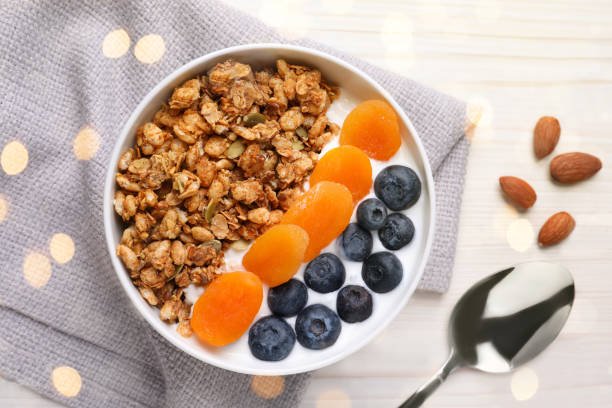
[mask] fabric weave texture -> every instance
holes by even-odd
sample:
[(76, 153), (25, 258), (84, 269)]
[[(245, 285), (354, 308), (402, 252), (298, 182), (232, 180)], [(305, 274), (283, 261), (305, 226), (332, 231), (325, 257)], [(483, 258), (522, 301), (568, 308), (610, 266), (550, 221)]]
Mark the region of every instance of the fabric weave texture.
[[(276, 31), (224, 4), (209, 0), (143, 0), (102, 2), (93, 0), (42, 1), (8, 0), (0, 9), (0, 107), (0, 147), (18, 139), (29, 151), (29, 163), (22, 173), (10, 176), (0, 171), (0, 192), (10, 204), (6, 218), (0, 225), (0, 374), (71, 407), (288, 407), (297, 406), (308, 382), (308, 374), (285, 376), (285, 390), (275, 399), (264, 399), (250, 391), (251, 377), (222, 370), (203, 363), (174, 348), (149, 327), (130, 304), (115, 275), (105, 246), (102, 216), (103, 201), (103, 181), (111, 151), (123, 125), (136, 105), (156, 83), (180, 66), (211, 51), (240, 44), (284, 41)], [(433, 249), (419, 288), (443, 293), (448, 287), (453, 265), (468, 145), (464, 134), (465, 104), (412, 81), (310, 41), (303, 40), (296, 43), (329, 52), (361, 68), (388, 90), (411, 118), (424, 144), (435, 175), (437, 198), (437, 227)], [(28, 250), (48, 254), (48, 241), (55, 232), (65, 232), (76, 241), (76, 254), (65, 265), (52, 261), (52, 277), (41, 289), (27, 284), (21, 269)], [(139, 62), (132, 53), (135, 40), (152, 32), (163, 37), (167, 48), (162, 60), (150, 65)], [(75, 397), (64, 397), (55, 390), (50, 377), (54, 367), (66, 365), (77, 369), (83, 385)], [(85, 126), (92, 126), (100, 136), (99, 149), (91, 160), (77, 160), (73, 152), (72, 139)], [(132, 40), (131, 50), (119, 59), (104, 58), (101, 46), (106, 33), (124, 27)]]

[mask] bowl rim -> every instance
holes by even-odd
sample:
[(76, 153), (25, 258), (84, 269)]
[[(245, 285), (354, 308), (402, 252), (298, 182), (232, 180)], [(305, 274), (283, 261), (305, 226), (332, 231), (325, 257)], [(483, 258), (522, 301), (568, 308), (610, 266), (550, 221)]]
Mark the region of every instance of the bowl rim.
[[(234, 372), (253, 375), (288, 375), (309, 372), (330, 365), (343, 359), (361, 349), (369, 343), (394, 320), (414, 293), (423, 274), (429, 257), (436, 229), (436, 201), (432, 169), (422, 142), (413, 124), (401, 107), (389, 93), (377, 82), (362, 70), (343, 60), (325, 52), (302, 46), (277, 43), (251, 43), (219, 49), (194, 59), (171, 72), (147, 93), (132, 112), (122, 128), (119, 136), (115, 141), (107, 166), (104, 186), (103, 209), (105, 238), (111, 262), (123, 289), (136, 309), (152, 328), (165, 339), (180, 350), (203, 362)], [(295, 368), (269, 369), (271, 368), (254, 369), (241, 367), (225, 361), (221, 358), (211, 358), (187, 348), (175, 337), (168, 332), (170, 326), (148, 313), (150, 308), (142, 298), (130, 279), (124, 266), (116, 255), (116, 243), (113, 237), (111, 225), (117, 222), (113, 207), (116, 167), (125, 140), (133, 135), (130, 131), (140, 115), (156, 96), (185, 73), (201, 65), (205, 65), (216, 58), (233, 53), (258, 50), (263, 51), (293, 51), (327, 60), (352, 72), (371, 86), (392, 106), (409, 131), (419, 153), (422, 163), (429, 196), (429, 230), (423, 253), (414, 278), (405, 295), (396, 305), (393, 311), (387, 314), (376, 328), (347, 348), (328, 358)]]

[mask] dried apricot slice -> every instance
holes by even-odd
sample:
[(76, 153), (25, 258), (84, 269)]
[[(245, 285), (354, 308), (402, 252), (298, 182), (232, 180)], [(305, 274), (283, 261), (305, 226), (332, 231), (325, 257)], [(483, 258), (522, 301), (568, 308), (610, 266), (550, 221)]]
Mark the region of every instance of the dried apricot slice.
[(352, 145), (360, 148), (370, 157), (377, 160), (388, 160), (396, 153), (401, 144), (401, 140), (399, 124), (397, 116), (392, 107), (387, 103), (381, 100), (367, 100), (356, 106), (347, 116), (342, 127), (340, 138), (340, 145)]
[(296, 225), (284, 224), (274, 226), (257, 238), (244, 256), (242, 260), (243, 265), (247, 270), (256, 274), (267, 284), (271, 287), (277, 286), (288, 281), (298, 270), (302, 262), (309, 240), (308, 233), (302, 228)]
[(261, 281), (255, 274), (248, 272), (232, 272), (223, 274), (210, 283), (204, 292), (195, 303), (193, 310), (191, 321), (192, 330), (203, 343), (213, 346), (224, 346), (237, 340), (247, 331), (259, 310), (263, 297), (263, 289)]
[(322, 249), (335, 239), (348, 226), (353, 210), (353, 198), (347, 187), (341, 184), (329, 181), (321, 181), (312, 187), (294, 202), (281, 219), (281, 224), (294, 224), (303, 228), (308, 234), (310, 239), (304, 260), (309, 261), (316, 257)]
[(353, 197), (353, 201), (357, 202), (367, 195), (372, 185), (372, 168), (370, 160), (366, 154), (360, 149), (354, 146), (349, 145), (345, 145), (333, 149), (329, 151), (320, 159), (310, 177), (310, 185), (314, 185), (323, 180), (336, 182), (345, 185), (351, 192)]

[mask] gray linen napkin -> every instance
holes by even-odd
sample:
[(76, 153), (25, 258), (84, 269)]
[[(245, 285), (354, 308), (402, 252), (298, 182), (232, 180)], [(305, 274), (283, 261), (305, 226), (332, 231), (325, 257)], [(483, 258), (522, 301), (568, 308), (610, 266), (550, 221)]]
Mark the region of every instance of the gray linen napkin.
[[(279, 35), (256, 20), (210, 0), (103, 2), (88, 0), (56, 2), (10, 0), (0, 8), (0, 149), (17, 139), (27, 150), (30, 158), (24, 170), (14, 176), (0, 172), (0, 373), (68, 406), (89, 407), (296, 406), (307, 383), (307, 374), (288, 377), (252, 383), (252, 377), (232, 373), (198, 362), (162, 340), (131, 307), (114, 274), (105, 247), (102, 218), (102, 188), (105, 169), (114, 142), (127, 117), (144, 95), (163, 77), (190, 60), (220, 48), (244, 43), (282, 41)], [(456, 100), (335, 51), (326, 49), (365, 70), (391, 92), (413, 121), (423, 141), (436, 176), (438, 222), (434, 247), (420, 288), (442, 292), (447, 289), (452, 268), (468, 144), (463, 134), (465, 106)], [(155, 64), (142, 64), (131, 51), (116, 59), (104, 57), (101, 45), (108, 32), (124, 27), (133, 42), (152, 32), (164, 38), (166, 53)], [(8, 147), (2, 161), (8, 173), (16, 171), (13, 166), (24, 155)], [(70, 261), (70, 245), (50, 238), (57, 233), (67, 234), (75, 244), (75, 252)], [(75, 141), (75, 136), (87, 125), (97, 133), (85, 132)], [(323, 48), (305, 40), (304, 45)], [(76, 160), (91, 155), (90, 160)]]

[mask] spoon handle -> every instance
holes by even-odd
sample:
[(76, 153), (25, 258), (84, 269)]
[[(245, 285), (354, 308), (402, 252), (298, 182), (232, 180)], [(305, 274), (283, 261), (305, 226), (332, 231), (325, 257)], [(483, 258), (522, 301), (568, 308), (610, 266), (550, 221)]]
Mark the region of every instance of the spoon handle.
[(453, 350), (451, 352), (449, 358), (434, 376), (425, 384), (421, 387), (409, 398), (398, 407), (401, 408), (415, 408), (420, 407), (429, 396), (441, 385), (451, 372), (452, 372), (459, 366), (459, 362)]

